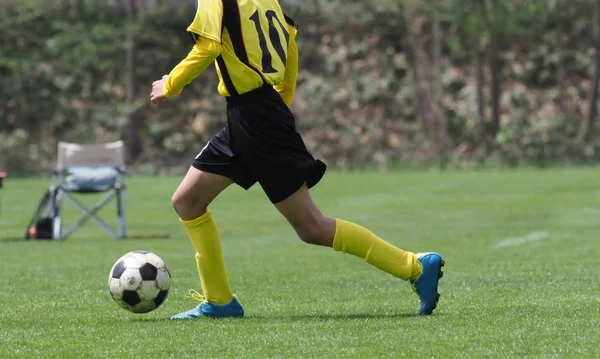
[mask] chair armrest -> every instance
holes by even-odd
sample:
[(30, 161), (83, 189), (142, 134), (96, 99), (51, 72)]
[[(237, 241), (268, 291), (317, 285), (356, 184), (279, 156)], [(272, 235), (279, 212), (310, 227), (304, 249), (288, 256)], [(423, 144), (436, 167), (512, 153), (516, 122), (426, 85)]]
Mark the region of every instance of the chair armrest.
[[(53, 173), (53, 175), (65, 174), (68, 173), (69, 169), (70, 168), (65, 168), (63, 169), (54, 169), (52, 173)], [(124, 174), (128, 174), (127, 173), (126, 169), (118, 166), (110, 166), (110, 168), (113, 168), (120, 173)], [(90, 167), (94, 168), (96, 166), (85, 166), (81, 165), (83, 166), (72, 166), (75, 167)], [(99, 167), (103, 167), (105, 166), (101, 166)]]

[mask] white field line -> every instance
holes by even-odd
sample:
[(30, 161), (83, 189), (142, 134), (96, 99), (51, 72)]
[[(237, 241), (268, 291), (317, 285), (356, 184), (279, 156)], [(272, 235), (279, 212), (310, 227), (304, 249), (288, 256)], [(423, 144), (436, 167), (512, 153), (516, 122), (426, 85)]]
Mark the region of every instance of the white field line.
[(512, 238), (507, 239), (499, 242), (492, 246), (494, 248), (502, 248), (521, 245), (528, 242), (542, 240), (547, 238), (551, 235), (547, 232), (531, 232), (525, 236)]

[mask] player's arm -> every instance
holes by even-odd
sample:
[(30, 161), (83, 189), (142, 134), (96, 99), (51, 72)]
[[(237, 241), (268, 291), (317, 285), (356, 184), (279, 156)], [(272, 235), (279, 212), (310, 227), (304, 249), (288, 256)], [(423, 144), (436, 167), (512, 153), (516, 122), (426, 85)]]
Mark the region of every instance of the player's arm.
[(194, 41), (194, 46), (186, 58), (182, 61), (171, 71), (169, 75), (165, 75), (162, 79), (153, 83), (152, 88), (151, 99), (152, 103), (159, 103), (180, 93), (185, 86), (189, 84), (192, 80), (204, 72), (209, 65), (221, 54), (222, 50), (221, 39), (223, 10), (221, 1), (211, 1), (205, 2), (198, 0), (197, 12), (193, 21), (187, 29), (187, 31), (192, 37)]
[(298, 72), (298, 60), (299, 56), (296, 41), (295, 41), (297, 29), (296, 24), (290, 19), (286, 17), (287, 28), (290, 34), (290, 38), (288, 47), (288, 51), (284, 81), (274, 86), (275, 90), (279, 93), (288, 107), (292, 107), (291, 106), (295, 92)]
[(182, 89), (194, 79), (204, 72), (209, 65), (220, 55), (222, 48), (220, 43), (211, 39), (202, 37), (198, 37), (194, 46), (185, 59), (180, 62), (169, 74), (164, 76), (161, 80), (155, 81), (152, 85), (151, 102), (156, 104), (164, 101), (181, 93)]
[(182, 89), (194, 79), (204, 72), (207, 68), (222, 52), (222, 47), (220, 43), (211, 39), (199, 37), (196, 43), (186, 58), (179, 63), (169, 74), (164, 84), (163, 90), (166, 98), (171, 98), (181, 93)]

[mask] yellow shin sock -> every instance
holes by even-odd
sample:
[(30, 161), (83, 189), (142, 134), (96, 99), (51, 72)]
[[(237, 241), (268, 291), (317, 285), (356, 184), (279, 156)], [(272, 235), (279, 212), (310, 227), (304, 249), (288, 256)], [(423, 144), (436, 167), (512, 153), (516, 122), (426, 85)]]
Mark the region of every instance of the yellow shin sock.
[(412, 280), (417, 279), (420, 275), (422, 270), (422, 266), (415, 253), (404, 251), (383, 240), (365, 228), (352, 222), (336, 219), (336, 230), (333, 245), (334, 250), (353, 255), (362, 258), (368, 263), (403, 280)]
[(221, 240), (217, 227), (212, 217), (211, 211), (207, 210), (205, 214), (193, 220), (188, 221), (180, 220), (185, 228), (196, 251), (196, 259), (197, 267), (204, 295), (208, 301), (215, 304), (222, 305), (229, 303), (233, 298), (226, 272), (222, 253)]

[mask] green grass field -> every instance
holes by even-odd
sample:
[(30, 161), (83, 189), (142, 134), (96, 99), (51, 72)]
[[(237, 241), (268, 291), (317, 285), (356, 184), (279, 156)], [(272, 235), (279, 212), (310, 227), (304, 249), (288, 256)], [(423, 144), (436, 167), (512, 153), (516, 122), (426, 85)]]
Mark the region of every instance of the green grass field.
[[(356, 221), (396, 245), (411, 251), (439, 251), (446, 261), (445, 275), (440, 284), (441, 300), (432, 317), (415, 317), (419, 305), (408, 284), (376, 269), (354, 257), (301, 243), (283, 218), (272, 207), (258, 186), (247, 192), (232, 186), (211, 208), (220, 227), (230, 282), (247, 310), (245, 319), (171, 322), (168, 316), (197, 305), (184, 297), (189, 288), (199, 288), (192, 248), (169, 203), (180, 178), (130, 178), (128, 197), (129, 232), (134, 233), (168, 232), (171, 239), (113, 240), (90, 223), (64, 242), (0, 242), (0, 358), (128, 358), (290, 357), (315, 358), (468, 358), (600, 358), (600, 221), (600, 169), (555, 169), (458, 173), (416, 172), (379, 175), (372, 173), (345, 174), (330, 172), (312, 194), (326, 214)], [(119, 308), (108, 295), (106, 281), (111, 265), (121, 255), (136, 248), (154, 251), (168, 263), (174, 279), (166, 304), (150, 314), (136, 315)], [(22, 236), (32, 211), (50, 181), (8, 179), (1, 195), (0, 238)], [(73, 221), (77, 212), (70, 210), (65, 215)], [(112, 204), (104, 215), (114, 217)]]

